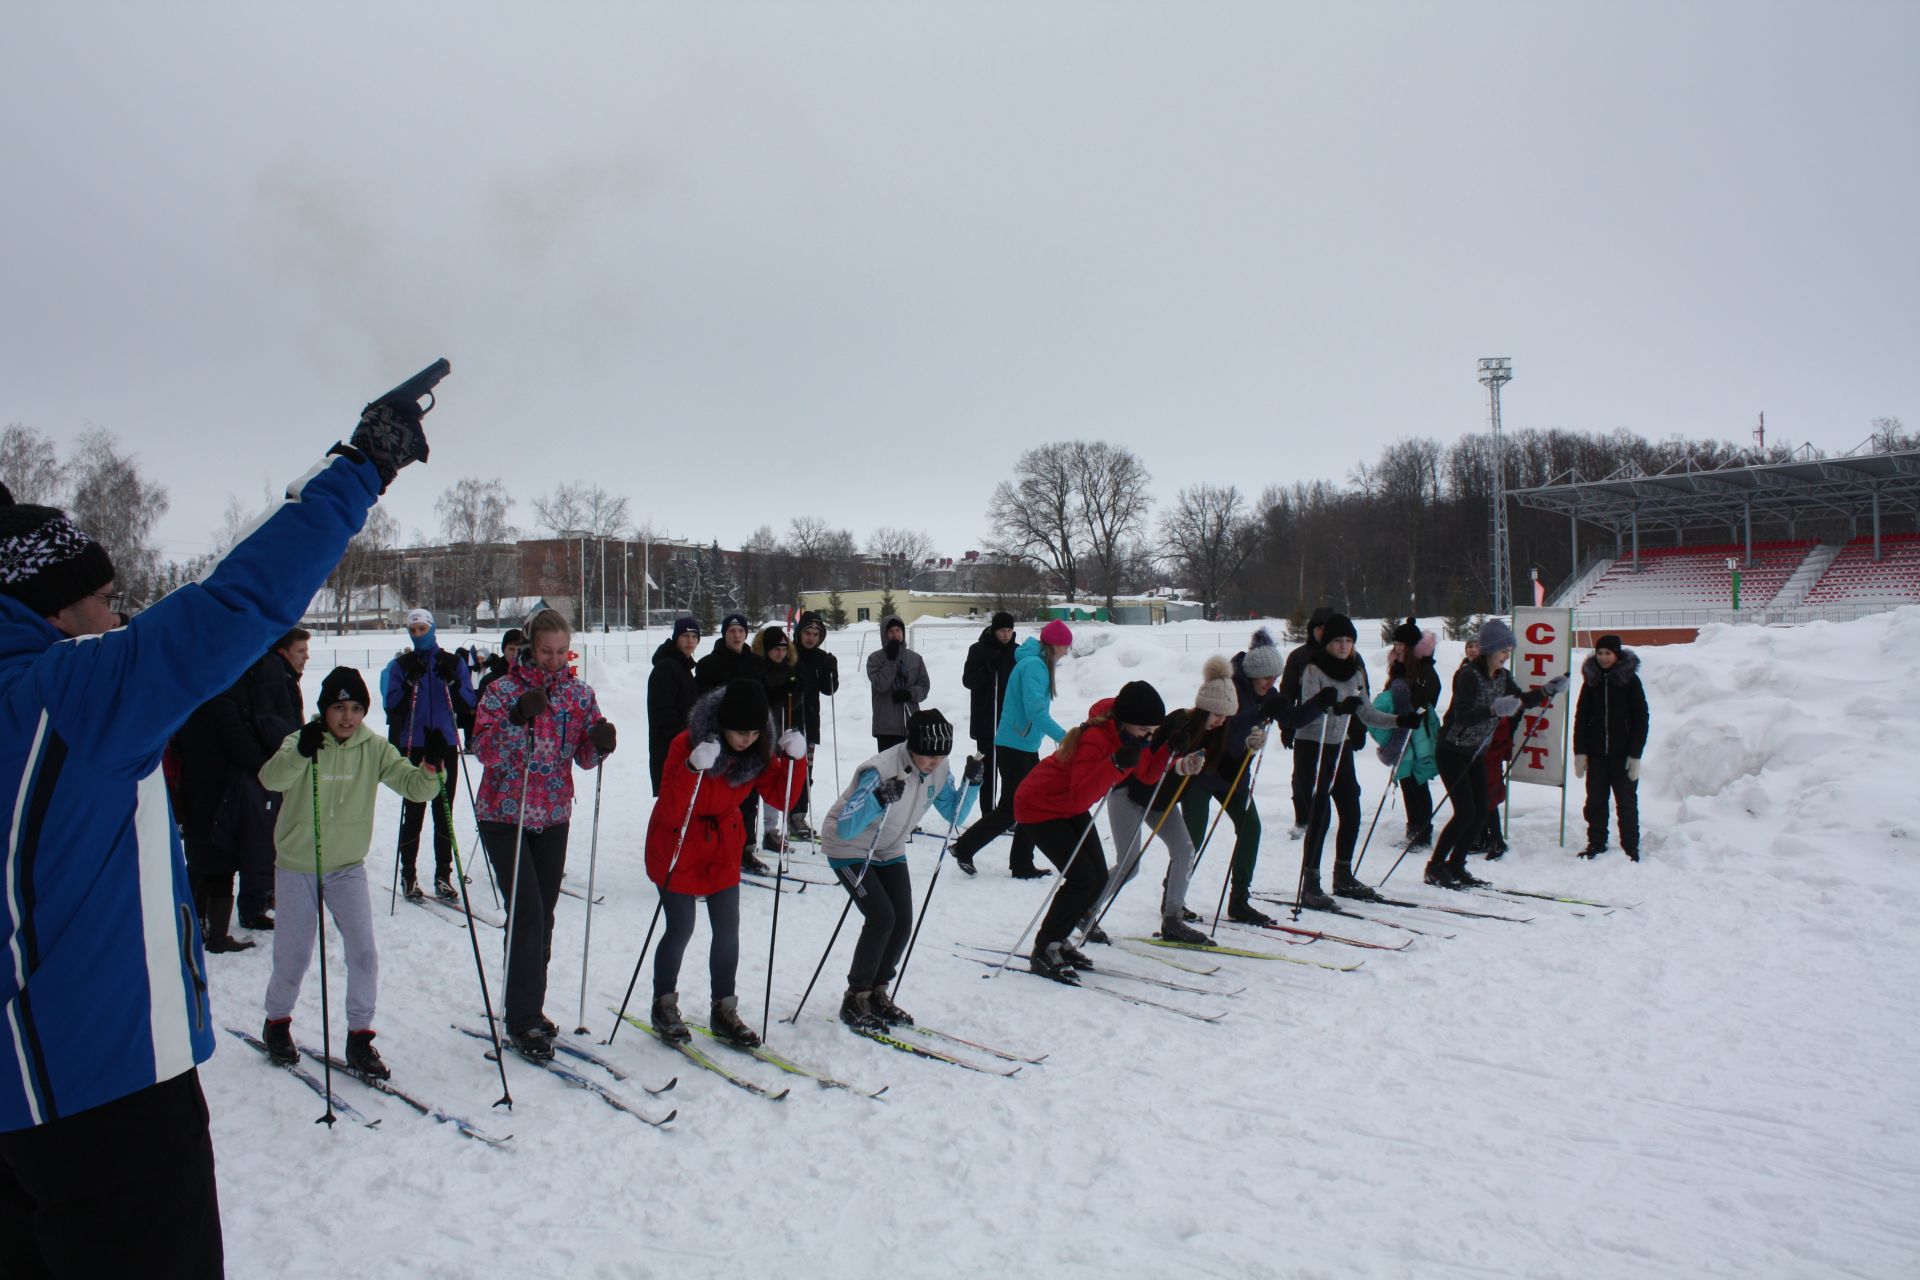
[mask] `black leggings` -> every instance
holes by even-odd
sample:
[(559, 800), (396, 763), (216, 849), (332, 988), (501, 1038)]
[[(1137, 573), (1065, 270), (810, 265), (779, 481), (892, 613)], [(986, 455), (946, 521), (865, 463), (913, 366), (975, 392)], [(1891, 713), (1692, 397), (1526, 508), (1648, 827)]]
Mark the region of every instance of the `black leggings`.
[(1043, 855), (1063, 872), (1063, 879), (1035, 936), (1036, 951), (1053, 942), (1065, 940), (1098, 899), (1110, 873), (1091, 813), (1074, 817), (1019, 825), (1019, 831), (1028, 834)]
[(1025, 824), (1015, 824), (1014, 799), (1020, 784), (1038, 763), (1038, 753), (1002, 746), (996, 750), (1000, 786), (997, 804), (967, 829), (953, 844), (952, 851), (956, 857), (971, 859), (990, 841), (1009, 830), (1015, 831), (1009, 858), (1009, 866), (1018, 871), (1034, 868), (1033, 850), (1034, 840)]
[(1456, 867), (1463, 867), (1474, 837), (1483, 830), (1488, 815), (1488, 779), (1478, 751), (1466, 751), (1442, 745), (1436, 754), (1440, 775), (1453, 808), (1453, 813), (1433, 847), (1432, 860), (1436, 863), (1449, 863)]
[(1320, 870), (1324, 841), (1336, 810), (1339, 820), (1336, 842), (1336, 865), (1343, 868), (1349, 865), (1358, 838), (1361, 819), (1360, 791), (1355, 773), (1351, 751), (1347, 750), (1345, 740), (1330, 744), (1317, 744), (1300, 738), (1296, 742), (1296, 759), (1304, 753), (1311, 759), (1317, 746), (1319, 757), (1316, 766), (1317, 790), (1314, 777), (1308, 780), (1312, 797), (1309, 821), (1304, 839), (1303, 865), (1316, 879)]
[(864, 919), (848, 973), (848, 983), (851, 988), (865, 989), (890, 983), (911, 936), (913, 899), (908, 865), (903, 859), (885, 864), (869, 864), (861, 880), (861, 862), (839, 867), (835, 872)]
[[(711, 940), (709, 960), (711, 999), (715, 1001), (734, 995), (739, 952), (740, 887), (736, 885), (707, 897)], [(667, 925), (655, 957), (654, 992), (656, 997), (677, 991), (682, 958), (694, 931), (697, 896), (662, 890), (661, 896)]]
[(1433, 802), (1427, 783), (1415, 781), (1410, 775), (1399, 783), (1406, 814), (1408, 837), (1425, 836), (1430, 838), (1433, 812)]
[(541, 830), (524, 830), (517, 858), (515, 850), (516, 824), (489, 820), (478, 823), (480, 837), (503, 893), (507, 894), (513, 918), (502, 1013), (509, 1034), (520, 1034), (541, 1024), (555, 911), (565, 870), (569, 823), (560, 823)]

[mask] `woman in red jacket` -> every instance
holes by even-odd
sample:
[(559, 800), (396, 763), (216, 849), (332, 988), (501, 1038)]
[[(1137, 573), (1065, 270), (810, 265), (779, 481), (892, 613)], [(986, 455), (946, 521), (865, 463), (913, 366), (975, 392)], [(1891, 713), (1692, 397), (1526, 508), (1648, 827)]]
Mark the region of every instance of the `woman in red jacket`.
[(1068, 984), (1077, 984), (1076, 966), (1092, 969), (1090, 962), (1067, 942), (1070, 933), (1097, 899), (1108, 877), (1108, 867), (1090, 810), (1115, 787), (1132, 777), (1151, 785), (1165, 773), (1170, 753), (1145, 751), (1151, 732), (1166, 717), (1162, 699), (1150, 684), (1136, 680), (1125, 685), (1116, 697), (1093, 704), (1087, 721), (1069, 732), (1053, 754), (1040, 762), (1019, 785), (1013, 804), (1019, 828), (1064, 876), (1037, 934), (1029, 962), (1034, 972)]
[(710, 928), (711, 1030), (742, 1045), (758, 1045), (760, 1039), (739, 1016), (735, 986), (739, 947), (740, 850), (746, 832), (739, 807), (751, 793), (780, 810), (804, 789), (806, 743), (800, 731), (789, 729), (779, 738), (777, 757), (765, 685), (757, 679), (738, 678), (699, 697), (690, 712), (688, 728), (672, 739), (662, 774), (661, 791), (649, 821), (645, 870), (660, 890), (666, 927), (656, 955), (651, 1025), (665, 1038), (686, 1043), (692, 1036), (679, 1011), (677, 987), (681, 961), (693, 931), (697, 898), (707, 898)]

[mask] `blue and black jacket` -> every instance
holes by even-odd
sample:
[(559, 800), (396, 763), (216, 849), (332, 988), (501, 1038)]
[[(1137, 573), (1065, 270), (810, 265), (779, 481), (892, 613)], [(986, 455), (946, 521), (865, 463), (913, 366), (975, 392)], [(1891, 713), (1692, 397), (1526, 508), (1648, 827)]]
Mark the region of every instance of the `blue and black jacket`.
[(0, 860), (0, 1133), (17, 1131), (85, 1111), (181, 1075), (212, 1055), (214, 1045), (201, 945), (180, 844), (160, 765), (165, 744), (195, 708), (226, 689), (278, 638), (296, 624), (379, 496), (376, 467), (356, 456), (331, 456), (288, 490), (286, 502), (199, 581), (176, 590), (118, 630), (71, 640), (11, 597), (0, 597), (0, 785), (12, 807)]

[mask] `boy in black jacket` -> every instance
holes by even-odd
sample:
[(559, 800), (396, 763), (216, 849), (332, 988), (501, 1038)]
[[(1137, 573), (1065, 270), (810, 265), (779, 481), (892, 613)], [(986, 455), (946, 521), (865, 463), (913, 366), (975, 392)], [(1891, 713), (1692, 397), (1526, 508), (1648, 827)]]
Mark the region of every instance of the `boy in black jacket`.
[(1640, 663), (1636, 654), (1623, 648), (1619, 635), (1608, 634), (1597, 640), (1593, 654), (1582, 665), (1583, 685), (1576, 707), (1573, 735), (1575, 776), (1587, 779), (1585, 813), (1588, 829), (1588, 846), (1579, 856), (1590, 859), (1607, 850), (1609, 795), (1617, 806), (1622, 849), (1632, 861), (1639, 861), (1637, 783), (1650, 720), (1645, 692), (1637, 673)]

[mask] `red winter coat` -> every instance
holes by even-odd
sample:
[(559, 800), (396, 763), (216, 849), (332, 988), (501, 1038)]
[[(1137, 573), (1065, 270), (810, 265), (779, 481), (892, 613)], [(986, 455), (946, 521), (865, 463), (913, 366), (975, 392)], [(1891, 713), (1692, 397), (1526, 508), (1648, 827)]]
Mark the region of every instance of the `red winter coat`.
[[(805, 793), (806, 766), (775, 749), (771, 763), (761, 768), (756, 755), (740, 756), (724, 749), (714, 767), (702, 775), (689, 768), (690, 734), (697, 732), (702, 739), (718, 731), (715, 721), (722, 690), (715, 690), (696, 701), (689, 729), (675, 736), (668, 749), (659, 793), (649, 822), (646, 845), (646, 871), (651, 882), (663, 886), (672, 865), (672, 892), (700, 896), (720, 892), (739, 884), (741, 853), (748, 840), (739, 807), (749, 793), (757, 793), (771, 808), (784, 809), (788, 799)], [(676, 864), (674, 857), (683, 822), (687, 833)]]
[(1506, 772), (1508, 763), (1516, 753), (1516, 745), (1513, 733), (1513, 720), (1503, 718), (1496, 726), (1483, 757), (1487, 780), (1489, 809), (1494, 809), (1504, 802), (1506, 794)]
[(1088, 711), (1088, 722), (1082, 725), (1071, 760), (1063, 762), (1058, 751), (1039, 762), (1021, 783), (1014, 798), (1015, 820), (1020, 823), (1036, 823), (1084, 815), (1114, 787), (1131, 778), (1152, 785), (1162, 777), (1172, 756), (1170, 745), (1151, 750), (1143, 743), (1139, 758), (1131, 769), (1123, 770), (1114, 765), (1111, 758), (1121, 745), (1118, 723), (1095, 719), (1110, 712), (1114, 699), (1099, 700)]

